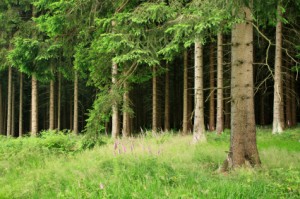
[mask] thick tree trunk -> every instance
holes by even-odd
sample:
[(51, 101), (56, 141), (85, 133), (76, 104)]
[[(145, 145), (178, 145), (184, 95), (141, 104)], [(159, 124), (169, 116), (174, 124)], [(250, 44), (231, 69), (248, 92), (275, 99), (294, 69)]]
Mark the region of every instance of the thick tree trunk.
[(78, 73), (76, 70), (75, 72), (74, 89), (74, 109), (73, 113), (74, 111), (73, 117), (74, 115), (73, 122), (73, 130), (74, 134), (78, 135)]
[(23, 75), (20, 71), (20, 88), (19, 88), (20, 90), (19, 93), (20, 91), (19, 96), (19, 137), (22, 137), (23, 135)]
[(12, 67), (9, 67), (8, 70), (8, 89), (7, 96), (8, 94), (7, 101), (7, 127), (6, 132), (7, 136), (11, 136), (12, 131), (11, 127), (12, 123)]
[(224, 128), (224, 115), (223, 111), (224, 107), (223, 98), (223, 37), (221, 33), (219, 33), (218, 36), (217, 41), (218, 39), (217, 46), (218, 46), (217, 53), (217, 112), (216, 131), (219, 135), (220, 134), (223, 132)]
[(164, 129), (165, 131), (169, 131), (170, 129), (170, 84), (169, 69), (168, 62), (166, 65), (165, 83), (165, 102), (164, 119)]
[(276, 30), (276, 44), (275, 61), (275, 65), (274, 86), (274, 96), (273, 117), (273, 126), (272, 133), (274, 134), (278, 133), (282, 133), (284, 128), (284, 119), (283, 104), (284, 106), (283, 98), (282, 77), (282, 27), (281, 16), (282, 14), (280, 5), (278, 5), (278, 11), (277, 9), (278, 15)]
[(152, 132), (155, 133), (157, 132), (157, 87), (156, 66), (153, 66), (153, 70), (152, 87)]
[(210, 131), (214, 131), (215, 129), (215, 107), (214, 84), (215, 84), (214, 77), (214, 46), (212, 43), (210, 46), (210, 90), (209, 107), (209, 129)]
[(204, 111), (203, 90), (203, 48), (201, 43), (197, 41), (195, 43), (195, 74), (194, 76), (195, 80), (194, 85), (195, 99), (194, 123), (194, 128), (193, 132), (194, 142), (202, 141), (206, 141), (205, 131), (204, 120)]
[(129, 90), (128, 84), (125, 80), (124, 84), (124, 88), (123, 101), (123, 126), (122, 133), (123, 137), (129, 137), (130, 135), (130, 120), (129, 107), (130, 105)]
[(31, 93), (31, 136), (36, 136), (38, 132), (38, 83), (35, 75), (33, 73), (31, 83), (32, 84)]
[(54, 80), (51, 80), (50, 83), (50, 92), (49, 107), (49, 130), (53, 130), (54, 128), (54, 122), (55, 124), (54, 117), (55, 101), (54, 97), (55, 93), (54, 94), (55, 90)]
[[(115, 101), (113, 102), (112, 111), (112, 138), (117, 138), (119, 135), (119, 116), (118, 105), (117, 101)], [(117, 77), (118, 69), (117, 64), (113, 63), (112, 66), (112, 84), (115, 85), (117, 81)]]
[(0, 135), (4, 133), (3, 122), (4, 117), (3, 116), (3, 109), (2, 106), (3, 108), (2, 103), (2, 85), (0, 81)]
[(57, 107), (57, 130), (59, 131), (61, 128), (61, 73), (59, 73), (58, 76), (58, 92)]
[(183, 135), (187, 135), (189, 133), (188, 126), (189, 119), (188, 110), (188, 52), (185, 48), (184, 53), (184, 57), (183, 80)]
[(232, 34), (232, 58), (231, 93), (231, 133), (230, 150), (228, 156), (223, 165), (223, 169), (235, 168), (244, 165), (248, 162), (253, 166), (260, 165), (260, 161), (256, 143), (256, 129), (255, 125), (254, 102), (253, 65), (253, 32), (251, 12), (249, 8), (244, 7), (240, 9), (240, 14), (245, 14), (246, 22), (237, 24), (233, 27)]

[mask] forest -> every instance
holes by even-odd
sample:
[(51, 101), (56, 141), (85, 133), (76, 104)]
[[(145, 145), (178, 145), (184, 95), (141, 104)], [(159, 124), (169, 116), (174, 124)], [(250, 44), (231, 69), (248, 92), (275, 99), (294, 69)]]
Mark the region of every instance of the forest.
[(0, 8), (0, 198), (300, 198), (300, 86), (299, 82), (300, 58), (300, 0), (223, 0), (1, 0)]

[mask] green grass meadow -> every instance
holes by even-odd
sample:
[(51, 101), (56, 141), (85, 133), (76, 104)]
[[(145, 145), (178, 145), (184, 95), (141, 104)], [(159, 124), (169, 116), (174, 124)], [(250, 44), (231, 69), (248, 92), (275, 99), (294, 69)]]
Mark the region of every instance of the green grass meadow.
[(241, 198), (300, 198), (300, 128), (286, 131), (280, 135), (272, 135), (270, 129), (258, 129), (257, 141), (262, 164), (261, 168), (242, 168), (226, 173), (219, 172), (219, 168), (225, 159), (229, 148), (230, 135), (228, 130), (220, 136), (213, 133), (207, 133), (208, 143), (192, 144), (192, 136), (183, 136), (171, 133), (164, 133), (157, 135), (146, 134), (137, 138), (124, 139), (115, 142), (106, 137), (98, 137), (74, 136), (69, 134), (50, 132), (43, 132), (39, 138), (28, 138), (17, 139), (0, 137), (0, 198), (34, 198), (38, 199), (47, 198), (142, 198), (228, 198), (236, 199)]

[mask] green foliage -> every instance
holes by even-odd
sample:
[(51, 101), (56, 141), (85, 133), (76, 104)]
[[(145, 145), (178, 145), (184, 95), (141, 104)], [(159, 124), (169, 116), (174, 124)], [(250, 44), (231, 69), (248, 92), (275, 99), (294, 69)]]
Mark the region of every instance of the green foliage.
[[(219, 135), (211, 133), (207, 135), (208, 139), (207, 143), (191, 145), (192, 136), (182, 136), (170, 133), (154, 135), (132, 139), (117, 140), (114, 144), (104, 136), (100, 139), (108, 145), (97, 146), (90, 150), (79, 150), (81, 153), (74, 153), (74, 146), (80, 146), (85, 138), (56, 132), (43, 132), (40, 138), (28, 138), (17, 139), (0, 137), (0, 198), (158, 198), (290, 198), (299, 198), (300, 148), (295, 148), (292, 144), (300, 139), (299, 129), (289, 130), (279, 137), (274, 137), (269, 129), (264, 130), (258, 129), (258, 142), (261, 159), (263, 163), (261, 168), (240, 168), (228, 173), (219, 173), (218, 168), (225, 159), (229, 143), (229, 132)], [(282, 145), (278, 144), (281, 139)]]

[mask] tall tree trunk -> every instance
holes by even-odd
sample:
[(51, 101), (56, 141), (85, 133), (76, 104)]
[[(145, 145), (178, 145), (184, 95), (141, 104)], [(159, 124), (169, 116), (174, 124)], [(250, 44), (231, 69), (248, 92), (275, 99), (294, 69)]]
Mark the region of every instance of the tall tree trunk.
[(62, 82), (61, 77), (61, 73), (59, 73), (58, 76), (58, 97), (57, 101), (58, 99), (57, 104), (57, 130), (59, 131), (61, 128), (61, 80)]
[(32, 83), (31, 94), (31, 136), (36, 136), (38, 132), (38, 84), (37, 79), (35, 74), (32, 75), (31, 85)]
[(11, 134), (14, 138), (15, 134), (15, 85), (12, 81), (12, 110), (11, 117), (12, 115), (11, 124)]
[(53, 130), (54, 128), (54, 122), (55, 124), (54, 117), (55, 101), (55, 97), (54, 99), (55, 94), (55, 90), (54, 86), (55, 88), (54, 80), (51, 79), (50, 82), (50, 91), (49, 108), (49, 130)]
[[(117, 138), (119, 135), (119, 116), (118, 105), (117, 101), (115, 101), (113, 102), (112, 111), (112, 138)], [(116, 77), (118, 73), (118, 67), (116, 63), (113, 63), (112, 66), (112, 82), (113, 86), (115, 85), (117, 81), (117, 77)]]
[(73, 118), (74, 118), (73, 114), (73, 110), (74, 104), (73, 106), (74, 102), (73, 104), (74, 96), (75, 95), (71, 95), (70, 99), (70, 103), (69, 106), (70, 104), (69, 110), (69, 114), (70, 112), (69, 118), (70, 122), (69, 123), (70, 129), (72, 132), (73, 128)]
[(277, 11), (278, 12), (278, 16), (276, 30), (276, 44), (275, 61), (275, 65), (274, 86), (274, 96), (273, 117), (273, 127), (272, 132), (273, 134), (282, 133), (284, 128), (284, 119), (283, 104), (284, 106), (283, 99), (282, 76), (282, 27), (281, 16), (282, 16), (280, 3), (279, 3)]
[(2, 85), (0, 81), (0, 134), (3, 134), (4, 133), (3, 122), (4, 117), (3, 116), (3, 110), (2, 106), (3, 108), (2, 103)]
[(248, 162), (253, 166), (260, 165), (260, 161), (256, 143), (256, 129), (255, 125), (254, 102), (253, 66), (253, 30), (251, 13), (250, 8), (244, 7), (239, 10), (239, 13), (245, 15), (246, 21), (235, 25), (232, 30), (232, 62), (231, 85), (231, 129), (230, 150), (228, 156), (223, 165), (223, 169), (226, 169), (240, 167)]
[(19, 137), (22, 137), (23, 135), (23, 75), (20, 71), (20, 88), (19, 88), (20, 90), (19, 93), (20, 91), (19, 96)]
[(202, 141), (206, 141), (205, 131), (204, 120), (204, 111), (203, 90), (203, 49), (202, 44), (198, 41), (196, 41), (195, 44), (195, 77), (194, 75), (195, 80), (194, 84), (195, 94), (195, 101), (194, 122), (194, 128), (193, 132), (194, 142)]
[(170, 129), (170, 84), (169, 69), (168, 62), (166, 65), (165, 83), (165, 100), (164, 121), (164, 129), (165, 131), (169, 131)]
[(184, 51), (184, 58), (183, 79), (183, 135), (187, 135), (189, 133), (188, 130), (189, 115), (188, 114), (188, 52), (186, 48)]
[(215, 84), (214, 77), (214, 46), (212, 43), (210, 46), (210, 95), (209, 108), (209, 129), (210, 131), (214, 131), (215, 129), (215, 107), (214, 86), (214, 82)]
[(75, 72), (74, 89), (74, 112), (73, 117), (74, 115), (73, 122), (73, 130), (74, 134), (78, 135), (78, 73), (76, 70)]
[(123, 103), (123, 127), (122, 131), (123, 137), (129, 137), (130, 135), (130, 123), (129, 106), (130, 106), (129, 91), (128, 82), (126, 81), (124, 82), (124, 86)]
[(155, 133), (157, 132), (157, 81), (156, 66), (153, 66), (153, 70), (152, 87), (152, 132)]
[(224, 115), (223, 111), (224, 107), (223, 98), (223, 37), (221, 33), (219, 33), (218, 36), (217, 41), (218, 39), (217, 46), (218, 46), (217, 53), (217, 112), (216, 131), (219, 135), (220, 134), (223, 132), (224, 128)]
[(7, 132), (6, 131), (7, 136), (11, 136), (12, 131), (11, 127), (12, 123), (12, 67), (9, 67), (8, 70), (8, 89), (7, 96), (8, 94), (7, 102), (8, 106), (7, 104)]

